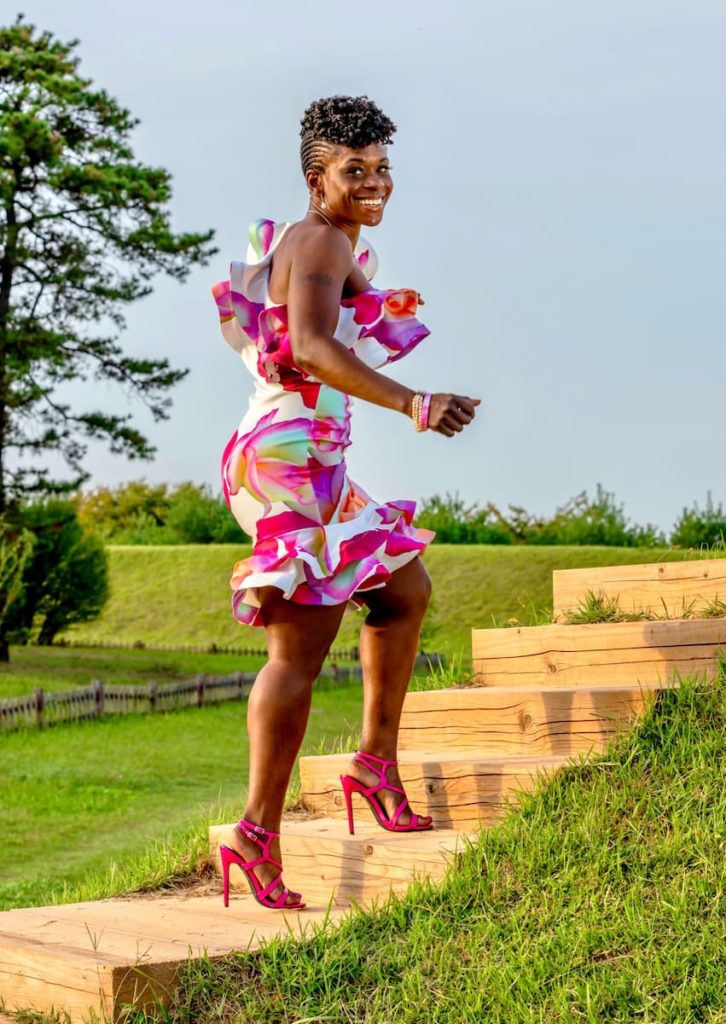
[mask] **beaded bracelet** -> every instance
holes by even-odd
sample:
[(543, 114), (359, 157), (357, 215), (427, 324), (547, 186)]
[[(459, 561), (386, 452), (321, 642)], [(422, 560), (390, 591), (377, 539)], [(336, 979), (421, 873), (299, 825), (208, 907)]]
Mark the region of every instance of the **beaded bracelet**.
[(428, 427), (429, 412), (432, 395), (429, 393), (415, 392), (412, 402), (411, 415), (416, 431), (419, 432), (425, 431)]

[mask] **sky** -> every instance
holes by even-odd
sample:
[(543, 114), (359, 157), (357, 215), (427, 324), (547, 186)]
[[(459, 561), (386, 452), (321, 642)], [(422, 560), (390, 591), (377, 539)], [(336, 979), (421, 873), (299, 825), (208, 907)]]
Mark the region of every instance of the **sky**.
[[(220, 453), (244, 414), (253, 381), (219, 333), (210, 287), (228, 275), (229, 260), (245, 256), (247, 227), (253, 219), (297, 220), (306, 210), (307, 195), (298, 160), (299, 120), (310, 100), (337, 93), (370, 95), (399, 126), (391, 154), (395, 190), (382, 224), (368, 235), (381, 260), (376, 286), (417, 288), (426, 301), (421, 315), (433, 333), (389, 373), (413, 388), (482, 398), (475, 424), (454, 438), (418, 433), (402, 415), (357, 401), (349, 473), (379, 501), (456, 492), (469, 503), (516, 504), (542, 516), (599, 483), (622, 505), (629, 520), (670, 530), (685, 505), (726, 500), (726, 235), (725, 231), (724, 5), (703, 0), (587, 0), (478, 0), (471, 2), (296, 0), (100, 4), (95, 0), (25, 0), (25, 18), (65, 40), (78, 39), (82, 71), (141, 119), (133, 140), (139, 160), (166, 168), (174, 175), (173, 224), (177, 231), (215, 229), (219, 254), (181, 284), (157, 277), (153, 294), (130, 308), (123, 345), (130, 353), (163, 356), (192, 371), (176, 390), (170, 420), (155, 425), (140, 405), (135, 419), (159, 449), (153, 463), (130, 462), (97, 446), (89, 452), (90, 487), (132, 480), (209, 482), (217, 491)], [(77, 404), (122, 409), (125, 401), (110, 387), (80, 380), (73, 390)], [(17, 13), (2, 0), (4, 23)]]

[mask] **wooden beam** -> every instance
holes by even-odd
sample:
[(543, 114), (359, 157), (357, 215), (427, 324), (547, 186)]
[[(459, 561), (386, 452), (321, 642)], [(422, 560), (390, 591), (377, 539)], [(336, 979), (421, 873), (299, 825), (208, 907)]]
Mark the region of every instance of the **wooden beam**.
[(618, 732), (627, 730), (658, 694), (659, 686), (638, 687), (626, 684), (606, 687), (553, 687), (533, 689), (522, 687), (473, 687), (413, 692), (407, 694), (404, 702), (399, 733), (399, 750), (432, 749), (452, 747), (478, 754), (565, 754), (586, 753), (604, 750)]
[(523, 686), (527, 687), (570, 686), (600, 687), (618, 684), (671, 685), (681, 677), (695, 673), (705, 678), (714, 677), (718, 652), (726, 652), (726, 619), (702, 619), (575, 625), (553, 625), (496, 629), (476, 629), (472, 631), (473, 666), (477, 683), (484, 686)]
[[(423, 815), (432, 815), (435, 828), (475, 830), (483, 824), (491, 823), (501, 816), (507, 806), (516, 804), (516, 791), (533, 789), (539, 775), (551, 775), (568, 760), (563, 755), (530, 757), (522, 756), (477, 756), (468, 751), (449, 750), (443, 751), (401, 751), (399, 757), (399, 771), (413, 810)], [(302, 757), (299, 762), (303, 803), (308, 811), (334, 818), (347, 818), (339, 775), (346, 770), (351, 754)], [(374, 823), (373, 814), (361, 795), (352, 797), (356, 821)]]
[[(389, 833), (375, 824), (364, 820), (356, 824), (356, 834), (350, 837), (346, 819), (316, 818), (306, 822), (282, 822), (281, 845), (285, 884), (303, 893), (305, 900), (323, 903), (332, 900), (331, 906), (346, 906), (353, 902), (366, 907), (392, 892), (403, 893), (415, 877), (441, 880), (455, 851), (463, 847), (462, 836), (454, 830), (441, 829), (419, 834)], [(219, 844), (224, 841), (232, 825), (210, 827), (210, 851), (216, 871), (220, 874)], [(233, 868), (230, 874), (230, 887), (240, 893), (244, 901), (253, 899), (241, 870)]]
[(553, 612), (556, 621), (563, 621), (570, 610), (576, 610), (588, 591), (613, 599), (617, 598), (621, 611), (647, 610), (668, 618), (683, 618), (689, 608), (696, 614), (714, 600), (726, 601), (726, 558), (571, 569), (553, 571)]
[(239, 951), (256, 951), (263, 940), (276, 936), (309, 935), (327, 919), (331, 925), (340, 920), (345, 912), (313, 901), (302, 911), (274, 913), (249, 899), (224, 909), (220, 889), (214, 896), (162, 896), (158, 894), (144, 898), (127, 898), (7, 911), (0, 915), (0, 991), (6, 1010), (67, 1011), (73, 1022), (87, 1021), (94, 1013), (103, 1019), (120, 1020), (129, 1004), (138, 1010), (170, 1004), (179, 966), (189, 958), (205, 955), (216, 957)]

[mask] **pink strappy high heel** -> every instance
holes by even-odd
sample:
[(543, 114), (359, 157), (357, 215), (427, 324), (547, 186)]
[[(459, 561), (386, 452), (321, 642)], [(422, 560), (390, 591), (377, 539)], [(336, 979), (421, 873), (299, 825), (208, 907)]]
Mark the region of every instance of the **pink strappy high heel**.
[[(223, 892), (224, 906), (229, 907), (229, 873), (230, 865), (235, 864), (244, 872), (253, 895), (260, 904), (269, 908), (295, 910), (305, 907), (303, 902), (286, 903), (288, 896), (300, 898), (301, 894), (284, 888), (275, 900), (269, 895), (282, 880), (282, 864), (269, 855), (269, 846), (273, 839), (278, 837), (280, 833), (268, 830), (245, 819), (241, 819), (236, 828), (248, 838), (260, 844), (262, 854), (254, 860), (246, 861), (234, 850), (224, 844), (220, 844), (220, 850), (223, 878)], [(252, 869), (264, 863), (270, 863), (279, 868), (281, 873), (264, 887)]]
[[(420, 825), (421, 817), (411, 811), (411, 819), (407, 825), (398, 824), (399, 818), (405, 809), (410, 807), (409, 802), (404, 790), (387, 782), (386, 775), (389, 766), (398, 764), (398, 760), (386, 760), (372, 754), (359, 750), (353, 756), (365, 766), (379, 775), (379, 783), (369, 787), (351, 775), (341, 775), (340, 777), (346, 802), (350, 835), (354, 833), (354, 826), (352, 804), (352, 793), (360, 793), (368, 802), (381, 826), (390, 831), (405, 832), (430, 830), (433, 826), (432, 821), (424, 825)], [(403, 798), (390, 818), (375, 794), (382, 789), (387, 789), (402, 794)]]

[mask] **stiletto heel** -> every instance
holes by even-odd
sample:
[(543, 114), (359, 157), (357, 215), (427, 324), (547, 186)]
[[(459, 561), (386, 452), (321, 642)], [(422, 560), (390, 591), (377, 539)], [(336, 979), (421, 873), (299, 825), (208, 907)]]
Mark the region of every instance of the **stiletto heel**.
[[(293, 892), (285, 887), (275, 900), (269, 895), (282, 880), (282, 864), (269, 855), (269, 846), (273, 839), (279, 837), (279, 833), (268, 830), (245, 819), (241, 819), (236, 827), (244, 836), (258, 843), (261, 848), (261, 856), (246, 862), (241, 855), (224, 844), (219, 845), (223, 879), (223, 898), (225, 907), (229, 907), (229, 869), (232, 864), (239, 866), (244, 873), (254, 897), (261, 905), (273, 909), (299, 910), (305, 907), (304, 902), (287, 903), (288, 896), (299, 898), (301, 894)], [(280, 869), (280, 874), (267, 885), (263, 885), (257, 877), (253, 869), (265, 863), (270, 863)]]
[[(432, 821), (424, 825), (420, 824), (422, 817), (411, 811), (411, 819), (407, 825), (398, 825), (398, 821), (405, 808), (411, 809), (404, 790), (387, 782), (386, 775), (388, 767), (399, 764), (397, 760), (387, 760), (358, 749), (353, 757), (366, 767), (379, 775), (378, 783), (369, 787), (351, 775), (340, 775), (348, 816), (350, 834), (354, 834), (354, 824), (352, 804), (352, 793), (360, 793), (367, 801), (380, 825), (387, 830), (401, 832), (424, 831), (432, 829), (433, 825)], [(389, 819), (383, 806), (375, 795), (383, 788), (402, 794), (403, 798)]]
[(340, 778), (344, 794), (346, 804), (349, 828), (349, 832), (352, 836), (354, 833), (354, 823), (352, 807), (352, 794), (353, 790), (350, 784), (351, 776), (341, 775)]

